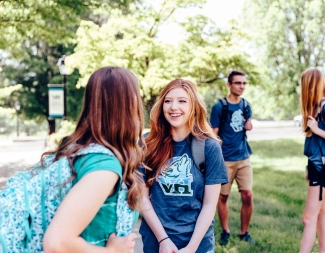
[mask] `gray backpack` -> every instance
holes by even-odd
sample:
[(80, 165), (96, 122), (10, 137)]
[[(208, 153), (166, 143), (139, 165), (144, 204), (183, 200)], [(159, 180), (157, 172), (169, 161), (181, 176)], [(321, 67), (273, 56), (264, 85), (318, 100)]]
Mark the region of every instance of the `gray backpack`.
[(194, 137), (192, 137), (191, 144), (191, 149), (194, 162), (194, 163), (202, 174), (204, 178), (206, 170), (205, 157), (205, 140), (200, 140)]

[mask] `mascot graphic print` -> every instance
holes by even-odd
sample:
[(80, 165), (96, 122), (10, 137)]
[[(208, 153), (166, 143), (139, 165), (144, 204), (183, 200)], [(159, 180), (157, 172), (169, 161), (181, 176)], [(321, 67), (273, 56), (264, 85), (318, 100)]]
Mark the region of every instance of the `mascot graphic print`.
[(180, 157), (174, 157), (167, 162), (168, 170), (163, 172), (158, 178), (158, 182), (165, 195), (178, 196), (193, 196), (193, 191), (191, 188), (191, 184), (193, 181), (193, 177), (191, 173), (190, 174), (190, 169), (192, 165), (192, 161), (186, 153)]
[(233, 128), (234, 132), (238, 132), (243, 131), (244, 127), (243, 121), (244, 119), (243, 115), (243, 111), (240, 109), (234, 112), (233, 112), (230, 125)]

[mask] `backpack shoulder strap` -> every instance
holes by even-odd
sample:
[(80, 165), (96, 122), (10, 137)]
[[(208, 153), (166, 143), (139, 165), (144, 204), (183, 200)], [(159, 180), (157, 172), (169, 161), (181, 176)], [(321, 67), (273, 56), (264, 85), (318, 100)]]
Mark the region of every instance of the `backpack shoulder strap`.
[(246, 121), (249, 117), (249, 113), (248, 102), (246, 99), (242, 98), (241, 97), (242, 103), (243, 101), (244, 107), (243, 116)]
[(221, 102), (222, 106), (222, 110), (220, 122), (219, 128), (219, 132), (220, 134), (221, 130), (224, 126), (227, 120), (229, 111), (228, 108), (228, 103), (226, 97), (223, 98), (219, 100)]
[(194, 163), (199, 170), (202, 174), (204, 177), (205, 169), (205, 140), (200, 140), (192, 136), (191, 145), (191, 149), (194, 162)]
[(91, 153), (99, 153), (106, 154), (111, 156), (115, 156), (113, 152), (109, 149), (102, 145), (94, 143), (91, 143), (86, 147), (81, 150), (77, 153), (78, 157), (79, 155), (83, 155)]
[(221, 121), (225, 122), (227, 120), (228, 112), (228, 103), (226, 97), (225, 97), (221, 99), (220, 100), (220, 101), (222, 105), (222, 114)]
[(245, 98), (241, 98), (244, 104), (244, 108), (246, 108), (248, 106), (248, 102), (247, 101)]

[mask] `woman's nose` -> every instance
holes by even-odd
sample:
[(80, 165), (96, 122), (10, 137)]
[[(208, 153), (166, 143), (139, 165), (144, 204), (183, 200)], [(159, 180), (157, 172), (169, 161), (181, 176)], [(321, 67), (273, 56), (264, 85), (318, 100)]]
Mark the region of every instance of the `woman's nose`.
[(172, 110), (177, 109), (177, 103), (173, 101), (171, 104), (171, 108)]

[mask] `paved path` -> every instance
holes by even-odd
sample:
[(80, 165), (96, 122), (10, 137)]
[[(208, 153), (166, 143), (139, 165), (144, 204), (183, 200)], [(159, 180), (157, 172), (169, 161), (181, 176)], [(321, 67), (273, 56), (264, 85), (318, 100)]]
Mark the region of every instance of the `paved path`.
[[(20, 142), (5, 141), (1, 140), (0, 143), (0, 191), (3, 187), (8, 177), (20, 171), (26, 170), (30, 166), (34, 164), (39, 160), (41, 155), (44, 151), (45, 145), (45, 140), (41, 140)], [(252, 131), (247, 133), (249, 140), (262, 140), (282, 138), (292, 138), (303, 137), (300, 128), (293, 127), (289, 126), (281, 127), (273, 127), (269, 128), (258, 126)], [(136, 246), (135, 253), (142, 253), (142, 243), (140, 234), (136, 242)], [(138, 233), (139, 228), (140, 224), (140, 219), (134, 227), (134, 232)]]

